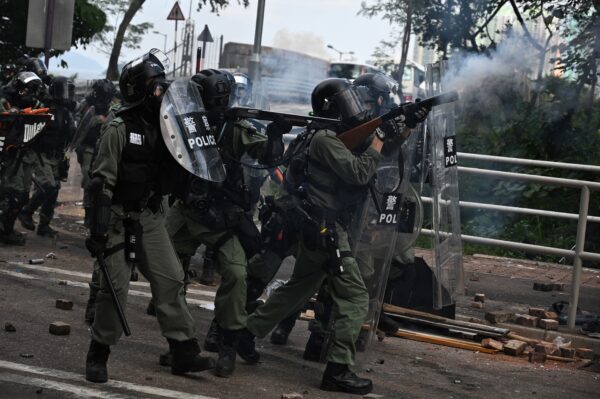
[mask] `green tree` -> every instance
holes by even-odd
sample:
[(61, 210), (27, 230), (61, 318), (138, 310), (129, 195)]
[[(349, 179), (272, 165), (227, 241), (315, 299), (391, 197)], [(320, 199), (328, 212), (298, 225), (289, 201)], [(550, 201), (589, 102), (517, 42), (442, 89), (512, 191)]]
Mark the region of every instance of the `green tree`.
[[(25, 47), (28, 7), (28, 1), (0, 0), (0, 63), (5, 64), (10, 64), (15, 62), (24, 55), (37, 57), (42, 53), (42, 49)], [(96, 34), (100, 32), (106, 23), (106, 14), (100, 9), (86, 0), (76, 0), (75, 5), (72, 39), (72, 46), (76, 47), (89, 45)], [(64, 51), (52, 50), (49, 54), (54, 57), (64, 53)]]

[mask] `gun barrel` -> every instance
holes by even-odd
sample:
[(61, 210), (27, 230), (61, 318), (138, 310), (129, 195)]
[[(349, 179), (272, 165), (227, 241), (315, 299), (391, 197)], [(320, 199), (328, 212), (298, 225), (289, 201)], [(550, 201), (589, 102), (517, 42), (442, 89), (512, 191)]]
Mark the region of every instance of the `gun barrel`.
[(310, 121), (329, 123), (336, 123), (340, 120), (312, 116), (291, 114), (268, 111), (253, 108), (239, 107), (234, 107), (226, 111), (226, 116), (237, 118), (247, 118), (273, 121), (277, 119), (284, 119), (294, 126), (306, 126)]
[(434, 96), (424, 101), (430, 101), (432, 106), (436, 106), (439, 105), (453, 102), (458, 100), (459, 96), (457, 91), (451, 91), (435, 96)]

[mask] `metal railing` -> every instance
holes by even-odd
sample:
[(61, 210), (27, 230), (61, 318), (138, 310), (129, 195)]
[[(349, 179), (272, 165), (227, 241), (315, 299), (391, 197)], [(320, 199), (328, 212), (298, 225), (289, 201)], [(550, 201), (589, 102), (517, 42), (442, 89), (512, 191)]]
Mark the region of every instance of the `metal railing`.
[[(573, 260), (573, 265), (568, 322), (568, 328), (574, 329), (581, 282), (582, 260), (596, 261), (600, 262), (600, 254), (584, 251), (587, 222), (600, 223), (600, 216), (589, 216), (589, 203), (590, 191), (600, 191), (600, 183), (596, 182), (510, 172), (459, 166), (459, 173), (499, 179), (515, 180), (523, 182), (574, 188), (581, 190), (578, 214), (484, 203), (460, 201), (460, 208), (471, 208), (566, 219), (578, 221), (575, 247), (571, 249), (564, 249), (475, 236), (467, 235), (461, 235), (463, 242), (500, 247), (544, 255), (559, 256)], [(460, 159), (505, 163), (528, 166), (541, 167), (600, 173), (600, 166), (543, 161), (465, 153), (457, 153)], [(424, 203), (431, 203), (433, 199), (426, 197), (422, 197)], [(426, 229), (422, 229), (423, 234), (432, 234)]]

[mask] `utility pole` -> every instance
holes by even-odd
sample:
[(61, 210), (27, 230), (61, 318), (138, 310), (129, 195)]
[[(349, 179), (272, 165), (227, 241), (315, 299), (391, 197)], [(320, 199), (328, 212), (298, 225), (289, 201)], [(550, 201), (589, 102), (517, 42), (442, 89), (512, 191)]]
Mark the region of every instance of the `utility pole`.
[(265, 0), (258, 0), (257, 16), (254, 42), (253, 53), (250, 59), (249, 66), (249, 73), (250, 77), (254, 82), (258, 82), (260, 79), (260, 62), (261, 48), (263, 25), (264, 20)]

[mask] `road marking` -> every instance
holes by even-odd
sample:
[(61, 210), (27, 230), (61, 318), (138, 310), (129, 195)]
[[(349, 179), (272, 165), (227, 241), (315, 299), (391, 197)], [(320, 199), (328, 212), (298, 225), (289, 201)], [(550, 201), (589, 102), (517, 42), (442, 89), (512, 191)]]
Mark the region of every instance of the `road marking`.
[[(211, 397), (184, 392), (126, 382), (117, 380), (109, 379), (108, 381), (100, 386), (102, 386), (133, 391), (167, 398), (178, 399), (217, 399)], [(86, 381), (82, 375), (76, 373), (53, 369), (39, 367), (5, 361), (0, 360), (0, 368), (40, 375), (73, 381), (96, 387), (100, 385), (90, 383)], [(113, 396), (108, 396), (111, 392), (100, 392), (103, 398), (113, 398)], [(9, 373), (0, 373), (0, 377), (3, 374)], [(40, 381), (48, 381), (46, 380), (40, 379)], [(12, 380), (3, 380), (10, 382)]]
[[(78, 282), (80, 281), (64, 280), (55, 278), (38, 276), (7, 270), (0, 269), (0, 274), (4, 274), (10, 276), (22, 279), (56, 282), (66, 282), (66, 285), (76, 287), (89, 289), (88, 283)], [(186, 301), (188, 304), (197, 305), (208, 310), (214, 310), (214, 301), (208, 301), (186, 297)], [(129, 295), (148, 298), (152, 297), (151, 293), (137, 290), (128, 290)]]
[(68, 392), (74, 394), (78, 398), (95, 398), (118, 399), (135, 399), (135, 397), (133, 396), (118, 394), (100, 390), (82, 387), (62, 382), (38, 378), (24, 376), (10, 373), (0, 372), (0, 381), (25, 385), (34, 388), (44, 388), (64, 392)]
[[(37, 265), (31, 265), (21, 262), (16, 262), (8, 261), (6, 263), (12, 266), (37, 271), (45, 271), (43, 272), (62, 274), (77, 277), (85, 278), (86, 280), (90, 280), (93, 275), (90, 273), (86, 273), (74, 271), (58, 268), (54, 268), (45, 266)], [(190, 289), (186, 292), (198, 295), (209, 297), (216, 297), (216, 293), (213, 291)], [(151, 285), (146, 282), (130, 282), (130, 285), (142, 287), (148, 287)]]

